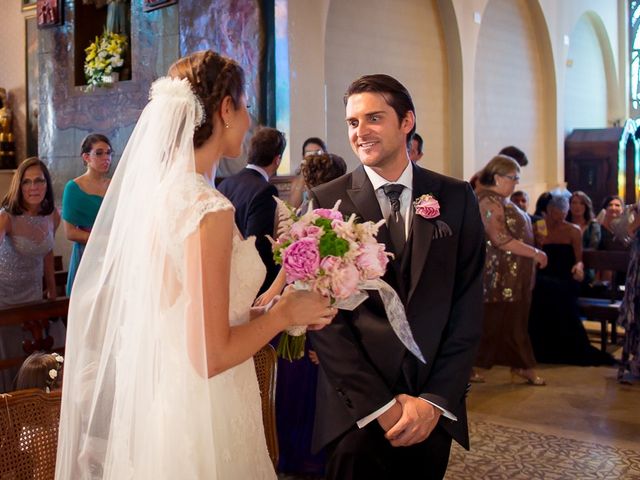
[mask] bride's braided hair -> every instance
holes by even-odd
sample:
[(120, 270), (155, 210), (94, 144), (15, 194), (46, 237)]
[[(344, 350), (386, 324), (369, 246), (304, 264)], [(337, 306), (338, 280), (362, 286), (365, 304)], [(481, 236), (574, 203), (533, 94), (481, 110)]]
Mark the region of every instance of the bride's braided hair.
[(193, 139), (195, 149), (201, 146), (212, 135), (214, 128), (213, 119), (222, 101), (227, 95), (231, 97), (234, 107), (237, 108), (244, 91), (245, 78), (242, 68), (233, 60), (209, 50), (194, 53), (178, 60), (169, 69), (169, 75), (173, 77), (186, 78), (191, 84), (194, 92), (201, 101), (203, 106), (205, 117), (204, 122), (195, 129)]

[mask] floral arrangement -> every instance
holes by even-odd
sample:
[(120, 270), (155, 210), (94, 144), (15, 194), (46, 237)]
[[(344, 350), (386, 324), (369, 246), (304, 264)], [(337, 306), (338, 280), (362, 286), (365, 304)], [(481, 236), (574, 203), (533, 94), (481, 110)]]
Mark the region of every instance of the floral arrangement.
[[(286, 282), (296, 288), (315, 291), (332, 298), (333, 305), (339, 308), (352, 310), (368, 296), (363, 291), (368, 282), (375, 281), (384, 275), (390, 254), (385, 251), (385, 245), (377, 242), (375, 237), (384, 220), (377, 223), (370, 222), (356, 223), (354, 214), (346, 220), (338, 210), (339, 202), (331, 209), (309, 209), (307, 213), (298, 218), (293, 208), (276, 198), (279, 205), (279, 236), (276, 242), (272, 240), (275, 263), (282, 265), (286, 275)], [(276, 352), (283, 358), (290, 360), (299, 359), (304, 355), (305, 327), (295, 327), (283, 332)]]
[(120, 70), (124, 63), (124, 55), (127, 45), (127, 37), (121, 34), (110, 32), (105, 30), (103, 34), (95, 39), (85, 50), (86, 55), (84, 67), (84, 71), (88, 86), (100, 86), (111, 82), (107, 79), (112, 73)]

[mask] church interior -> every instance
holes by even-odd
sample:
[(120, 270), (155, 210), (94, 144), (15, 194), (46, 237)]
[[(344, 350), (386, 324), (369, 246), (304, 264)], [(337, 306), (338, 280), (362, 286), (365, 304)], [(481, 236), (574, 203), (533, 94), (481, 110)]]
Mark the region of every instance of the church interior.
[[(617, 196), (624, 211), (632, 212), (640, 202), (640, 1), (634, 0), (17, 0), (0, 0), (0, 199), (7, 194), (20, 162), (36, 156), (48, 167), (55, 207), (61, 211), (66, 184), (86, 170), (80, 146), (87, 134), (100, 133), (109, 138), (112, 175), (149, 97), (149, 87), (180, 57), (207, 48), (236, 60), (244, 68), (251, 126), (244, 142), (246, 152), (252, 134), (261, 124), (283, 131), (288, 143), (272, 182), (284, 200), (289, 199), (302, 163), (305, 139), (316, 137), (325, 141), (327, 150), (344, 158), (349, 172), (360, 164), (346, 135), (344, 91), (354, 78), (371, 73), (391, 74), (410, 90), (415, 106), (417, 130), (424, 142), (417, 166), (469, 182), (504, 146), (517, 146), (529, 160), (519, 171), (517, 189), (529, 195), (528, 215), (534, 215), (536, 200), (547, 191), (586, 192), (597, 216), (609, 196)], [(540, 362), (536, 370), (547, 384), (511, 379), (508, 366), (497, 366), (483, 372), (480, 382), (471, 382), (467, 396), (471, 449), (453, 446), (446, 479), (640, 479), (640, 370), (620, 371), (621, 358), (638, 366), (638, 313), (633, 326), (616, 321), (626, 283), (615, 274), (603, 283), (608, 289), (595, 309), (583, 305), (581, 321), (593, 347), (614, 357), (614, 365), (578, 365)], [(57, 299), (17, 305), (0, 298), (0, 328), (19, 326), (30, 335), (21, 355), (10, 357), (0, 348), (0, 371), (15, 372), (27, 355), (40, 349), (64, 354), (64, 340), (50, 324), (65, 324), (69, 301), (65, 288), (74, 247), (61, 225), (53, 239)], [(275, 427), (276, 371), (266, 372), (265, 426)], [(320, 480), (322, 470), (279, 468), (280, 480)], [(220, 180), (246, 167), (246, 153), (236, 159), (224, 158), (217, 172)], [(621, 269), (624, 276), (633, 248), (628, 240)], [(278, 436), (267, 442), (277, 466)], [(7, 435), (8, 422), (0, 413), (0, 434)], [(114, 57), (108, 69), (97, 61), (107, 55)], [(287, 444), (280, 441), (280, 456), (286, 455)], [(627, 340), (633, 327), (635, 341)]]

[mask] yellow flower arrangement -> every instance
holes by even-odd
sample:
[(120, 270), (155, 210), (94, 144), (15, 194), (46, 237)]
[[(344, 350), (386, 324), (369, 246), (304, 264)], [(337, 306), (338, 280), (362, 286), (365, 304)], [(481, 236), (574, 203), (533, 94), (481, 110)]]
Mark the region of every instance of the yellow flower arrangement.
[(86, 54), (84, 68), (85, 77), (89, 86), (101, 86), (110, 82), (104, 77), (120, 70), (124, 63), (124, 53), (127, 46), (127, 36), (120, 34), (106, 31), (85, 49)]

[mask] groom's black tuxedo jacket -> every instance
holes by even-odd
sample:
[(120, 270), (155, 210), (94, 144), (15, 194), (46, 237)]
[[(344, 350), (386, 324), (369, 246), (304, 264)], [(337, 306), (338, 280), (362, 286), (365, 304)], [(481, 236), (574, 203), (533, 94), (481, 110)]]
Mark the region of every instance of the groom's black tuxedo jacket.
[(223, 180), (217, 189), (226, 196), (235, 207), (235, 221), (238, 228), (245, 238), (254, 235), (256, 239), (256, 247), (267, 270), (265, 279), (260, 291), (266, 290), (276, 278), (279, 268), (274, 262), (271, 244), (266, 235), (274, 236), (274, 228), (276, 204), (272, 196), (278, 196), (277, 188), (266, 180), (257, 170), (245, 168), (239, 172)]
[[(352, 312), (341, 310), (330, 325), (319, 331), (310, 333), (311, 344), (317, 350), (320, 360), (313, 447), (319, 449), (353, 427), (356, 422), (388, 403), (400, 392), (422, 397), (457, 415), (458, 422), (441, 417), (440, 422), (447, 432), (464, 447), (469, 448), (465, 401), (467, 385), (481, 331), (482, 317), (482, 278), (484, 255), (484, 232), (475, 195), (469, 184), (421, 168), (413, 165), (413, 199), (431, 193), (440, 203), (440, 217), (426, 219), (414, 213), (401, 261), (390, 262), (383, 279), (397, 291), (405, 306), (406, 315), (414, 337), (426, 360), (424, 365), (410, 354), (393, 332), (386, 318), (383, 305), (377, 293), (372, 293), (369, 299)], [(314, 207), (330, 208), (341, 199), (340, 209), (346, 216), (355, 213), (360, 221), (377, 221), (383, 218), (380, 207), (364, 168), (360, 166), (351, 173), (318, 187), (311, 192)], [(382, 225), (377, 238), (388, 245), (387, 251), (392, 251), (389, 230)]]

